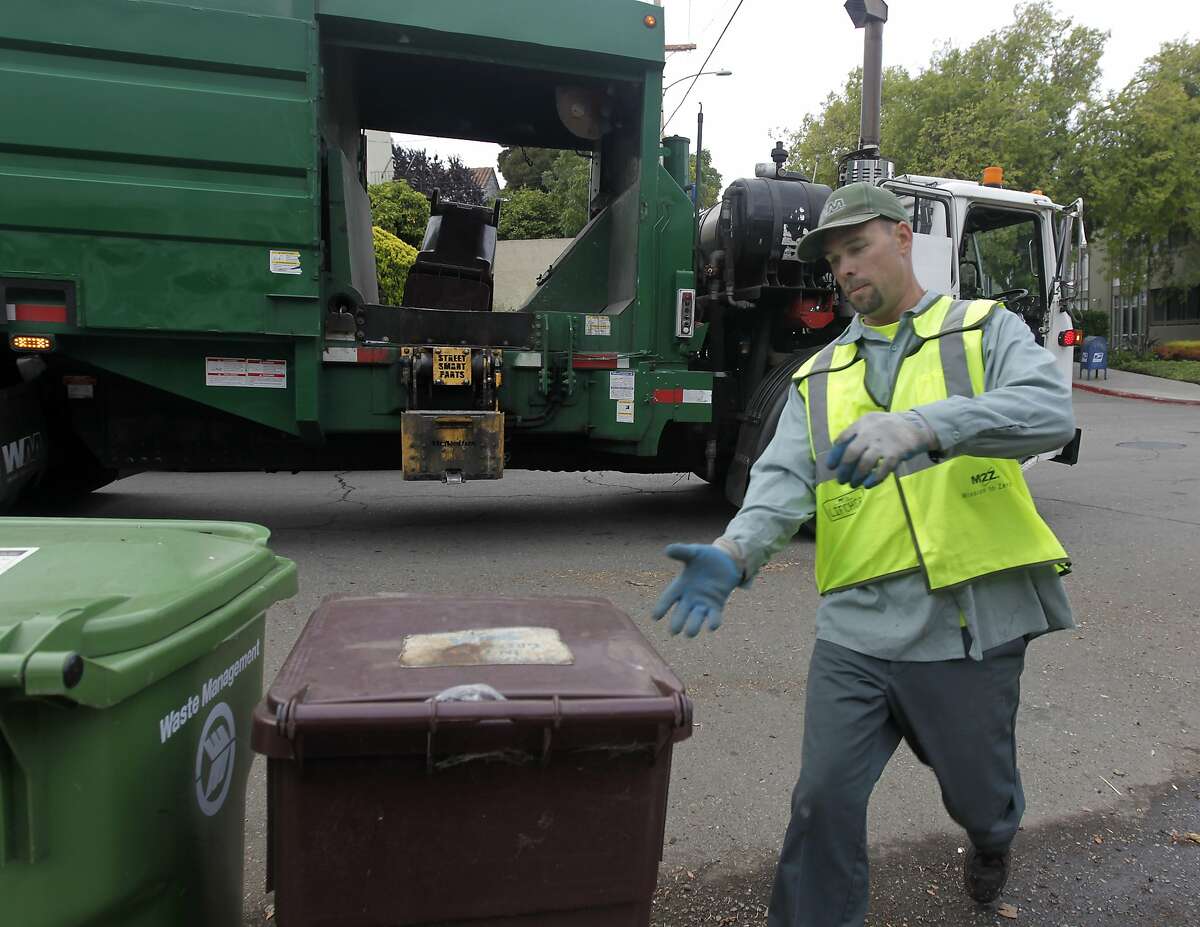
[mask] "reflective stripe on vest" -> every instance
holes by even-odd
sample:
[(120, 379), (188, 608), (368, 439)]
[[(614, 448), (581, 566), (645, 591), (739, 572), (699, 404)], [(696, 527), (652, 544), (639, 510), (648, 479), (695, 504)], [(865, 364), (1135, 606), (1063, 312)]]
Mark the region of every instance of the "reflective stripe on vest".
[(824, 461), (836, 437), (862, 415), (874, 411), (902, 411), (953, 396), (972, 397), (984, 390), (982, 327), (996, 304), (988, 301), (953, 301), (946, 296), (912, 319), (919, 346), (901, 362), (889, 407), (878, 405), (865, 386), (865, 367), (857, 343), (828, 345), (799, 369), (794, 378), (806, 404), (816, 475), (817, 519), (817, 585), (822, 594), (920, 570), (931, 590), (953, 587), (987, 575), (1044, 563), (1069, 563), (1066, 552), (1037, 512), (1016, 460), (962, 456), (939, 460), (923, 454), (901, 464), (893, 475), (871, 490), (840, 484)]

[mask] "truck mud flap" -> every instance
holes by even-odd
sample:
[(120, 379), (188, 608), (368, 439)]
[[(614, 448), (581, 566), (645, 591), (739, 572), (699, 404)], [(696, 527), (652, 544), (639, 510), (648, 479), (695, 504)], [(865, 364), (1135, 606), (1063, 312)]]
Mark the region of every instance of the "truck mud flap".
[(47, 441), (45, 421), (37, 395), (32, 386), (22, 383), (0, 389), (0, 512), (9, 509), (27, 488), (39, 480), (47, 467), (49, 450)]

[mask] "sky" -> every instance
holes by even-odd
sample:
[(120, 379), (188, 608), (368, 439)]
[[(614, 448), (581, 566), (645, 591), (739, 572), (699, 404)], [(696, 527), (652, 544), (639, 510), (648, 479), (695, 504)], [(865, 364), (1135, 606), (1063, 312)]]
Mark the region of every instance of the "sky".
[[(780, 129), (798, 127), (805, 114), (818, 112), (825, 97), (843, 85), (847, 72), (862, 61), (862, 33), (854, 28), (840, 0), (742, 0), (742, 6), (704, 70), (729, 69), (732, 76), (702, 76), (665, 131), (694, 138), (698, 103), (705, 107), (704, 142), (725, 181), (753, 175), (755, 163), (766, 161)], [(1057, 0), (1056, 9), (1079, 24), (1110, 31), (1102, 64), (1102, 89), (1117, 90), (1131, 79), (1142, 62), (1168, 40), (1200, 37), (1200, 5), (1188, 0), (1139, 0), (1135, 3), (1106, 0)], [(934, 51), (948, 42), (962, 48), (1013, 20), (1013, 5), (1003, 0), (891, 0), (883, 40), (883, 66), (899, 65), (914, 73), (927, 64)], [(663, 85), (698, 71), (739, 0), (663, 0), (667, 43), (696, 42), (698, 50), (669, 54)], [(500, 146), (453, 140), (436, 140), (396, 134), (395, 141), (445, 155), (456, 154), (470, 167), (493, 165)], [(677, 107), (691, 81), (684, 80), (665, 93), (665, 115)]]

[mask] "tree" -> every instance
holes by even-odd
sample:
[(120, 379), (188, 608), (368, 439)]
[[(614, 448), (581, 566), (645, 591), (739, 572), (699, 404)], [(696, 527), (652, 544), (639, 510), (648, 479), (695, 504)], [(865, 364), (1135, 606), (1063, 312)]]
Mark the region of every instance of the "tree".
[(554, 161), (560, 153), (558, 149), (515, 147), (502, 149), (498, 157), (498, 166), (508, 189), (530, 188), (546, 191), (543, 179), (544, 174), (551, 170)]
[(420, 248), (430, 213), (430, 200), (416, 191), (403, 180), (385, 182), (368, 186), (373, 224), (396, 236), (411, 246)]
[(379, 227), (372, 227), (376, 263), (380, 303), (387, 305), (401, 305), (407, 276), (418, 254), (416, 249), (389, 232)]
[[(1039, 188), (1055, 199), (1071, 199), (1075, 196), (1077, 133), (1087, 106), (1094, 96), (1106, 34), (1058, 16), (1048, 3), (1040, 1), (1017, 7), (1013, 23), (986, 36), (965, 50), (947, 46), (934, 53), (927, 68), (912, 77), (902, 67), (885, 70), (881, 132), (883, 154), (896, 160), (899, 172), (976, 178), (988, 164), (1004, 165), (1007, 184), (1020, 189)], [(861, 70), (851, 73), (842, 91), (828, 96), (819, 115), (806, 117), (799, 129), (789, 134), (790, 167), (816, 173), (819, 182), (835, 183), (834, 163), (842, 155), (858, 146)]]
[[(718, 200), (722, 189), (723, 181), (722, 174), (711, 164), (711, 150), (705, 149), (702, 156), (703, 166), (700, 209), (705, 209), (715, 204)], [(693, 151), (689, 159), (689, 182), (695, 182), (696, 155)]]
[(463, 165), (460, 159), (453, 157), (444, 162), (436, 155), (430, 157), (424, 149), (408, 149), (401, 146), (393, 146), (394, 179), (406, 181), (415, 191), (430, 197), (436, 188), (444, 200), (473, 205), (484, 205), (485, 198), (482, 190), (474, 180), (469, 169)]
[(586, 224), (589, 218), (589, 200), (591, 160), (574, 152), (565, 150), (559, 152), (548, 171), (543, 176), (543, 184), (551, 196), (559, 222), (559, 232), (564, 237), (574, 237)]
[(1200, 43), (1183, 40), (1164, 44), (1141, 68), (1132, 82), (1091, 111), (1084, 120), (1080, 146), (1081, 178), (1088, 195), (1088, 214), (1095, 236), (1105, 245), (1112, 273), (1128, 292), (1136, 292), (1154, 282), (1177, 288), (1200, 285), (1200, 191), (1195, 164), (1195, 152), (1200, 149)]
[(559, 236), (561, 224), (556, 204), (550, 193), (536, 188), (508, 188), (503, 192), (498, 235), (501, 240), (554, 238)]

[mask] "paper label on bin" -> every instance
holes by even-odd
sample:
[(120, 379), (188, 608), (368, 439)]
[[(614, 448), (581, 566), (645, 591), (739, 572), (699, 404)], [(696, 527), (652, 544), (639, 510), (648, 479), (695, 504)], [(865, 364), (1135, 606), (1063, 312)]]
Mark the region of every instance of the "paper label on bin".
[(574, 661), (573, 654), (564, 643), (556, 629), (533, 627), (510, 627), (506, 628), (471, 629), (451, 632), (411, 635), (404, 637), (399, 658), (401, 665), (409, 667), (483, 666), (490, 665), (571, 665)]
[(40, 549), (35, 547), (33, 548), (0, 548), (0, 574), (4, 573), (24, 560)]

